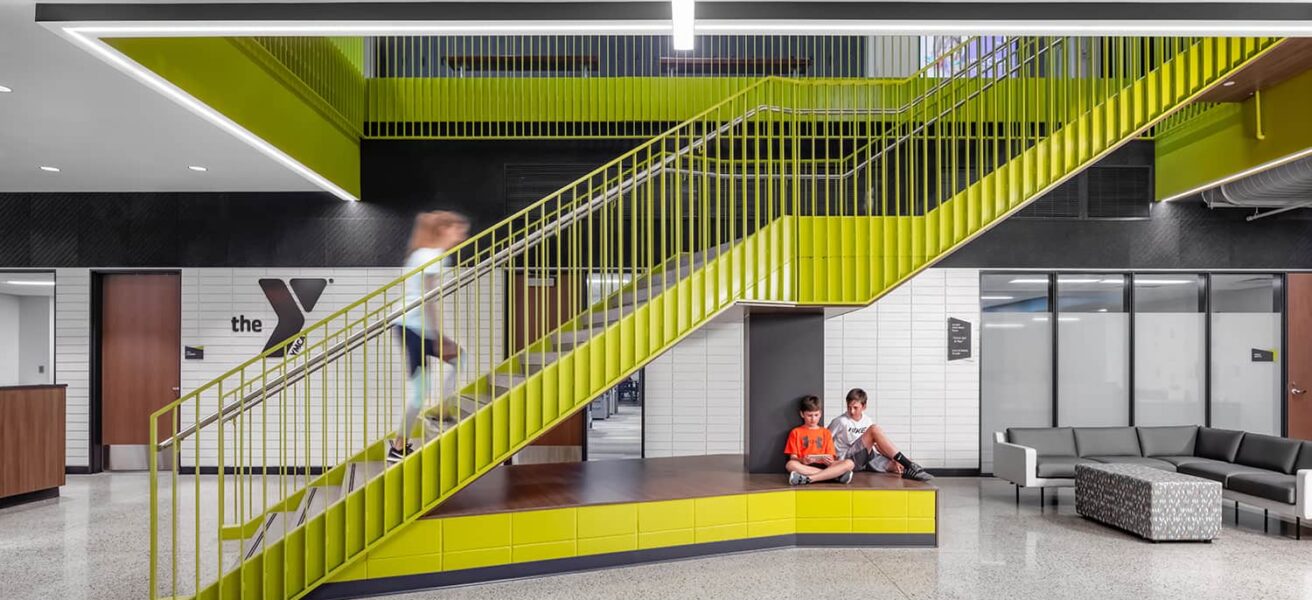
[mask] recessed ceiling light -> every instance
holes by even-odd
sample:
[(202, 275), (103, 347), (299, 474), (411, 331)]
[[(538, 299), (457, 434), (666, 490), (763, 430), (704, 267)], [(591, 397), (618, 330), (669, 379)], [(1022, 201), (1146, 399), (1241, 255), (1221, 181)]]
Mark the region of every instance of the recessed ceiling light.
[(1232, 80), (1233, 81), (1227, 81), (1223, 83), (1223, 87), (1228, 87), (1232, 86), (1236, 84), (1236, 82)]
[(2, 85), (0, 85), (0, 93), (8, 93), (12, 92), (12, 89), (6, 86)]
[(38, 167), (43, 171), (56, 173), (61, 171), (61, 169), (57, 167), (49, 166), (43, 166)]
[(194, 165), (188, 166), (189, 170), (197, 172), (207, 172), (208, 170), (206, 167)]

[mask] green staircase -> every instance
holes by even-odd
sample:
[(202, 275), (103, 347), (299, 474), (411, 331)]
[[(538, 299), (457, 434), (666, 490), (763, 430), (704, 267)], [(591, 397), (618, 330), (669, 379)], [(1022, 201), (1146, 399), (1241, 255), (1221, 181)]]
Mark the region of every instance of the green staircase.
[[(412, 433), (416, 450), (392, 466), (383, 461), (406, 383), (390, 327), (408, 309), (402, 277), (288, 340), (294, 354), (275, 348), (157, 412), (152, 462), (151, 597), (299, 599), (355, 562), (736, 302), (822, 306), (866, 305), (1165, 117), (1280, 41), (1275, 38), (1031, 38), (968, 39), (928, 70), (901, 81), (764, 79), (447, 252), (439, 285), (422, 300), (438, 304), (443, 333), (459, 341), (472, 358), (459, 373), (458, 397), (439, 401)], [(600, 282), (597, 302), (579, 302), (583, 273)], [(543, 290), (531, 305), (499, 281)], [(504, 352), (506, 339), (528, 339), (519, 352)], [(188, 475), (215, 468), (222, 477)]]

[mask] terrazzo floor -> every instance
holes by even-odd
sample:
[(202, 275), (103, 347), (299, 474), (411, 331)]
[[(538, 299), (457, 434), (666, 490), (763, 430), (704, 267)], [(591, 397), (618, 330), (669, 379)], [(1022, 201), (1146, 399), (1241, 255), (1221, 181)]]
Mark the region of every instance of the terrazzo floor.
[[(1017, 507), (1011, 486), (993, 479), (938, 478), (942, 496), (939, 549), (791, 549), (750, 553), (389, 596), (396, 599), (578, 600), (596, 598), (671, 599), (853, 597), (885, 599), (924, 598), (1071, 598), (1128, 599), (1259, 598), (1312, 600), (1312, 529), (1303, 541), (1294, 541), (1292, 528), (1271, 519), (1271, 533), (1264, 533), (1261, 513), (1243, 509), (1236, 528), (1232, 508), (1226, 508), (1223, 535), (1212, 544), (1151, 544), (1076, 516), (1072, 491), (1063, 489), (1058, 502), (1040, 506), (1036, 495), (1026, 492)], [(0, 510), (0, 599), (141, 599), (146, 597), (146, 534), (147, 477), (142, 474), (72, 475), (60, 498)]]
[(642, 407), (637, 405), (621, 403), (617, 405), (618, 412), (607, 419), (593, 419), (592, 427), (588, 432), (588, 446), (587, 450), (588, 460), (641, 459), (642, 443)]

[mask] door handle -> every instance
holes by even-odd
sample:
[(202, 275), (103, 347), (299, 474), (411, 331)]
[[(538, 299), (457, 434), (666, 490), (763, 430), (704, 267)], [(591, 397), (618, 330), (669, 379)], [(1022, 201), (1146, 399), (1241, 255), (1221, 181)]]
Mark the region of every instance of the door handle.
[(1299, 388), (1295, 386), (1291, 386), (1291, 394), (1296, 395), (1303, 395), (1306, 391), (1306, 390)]
[[(180, 387), (172, 387), (171, 390), (175, 392), (180, 392)], [(1297, 393), (1301, 393), (1301, 389), (1300, 391)]]

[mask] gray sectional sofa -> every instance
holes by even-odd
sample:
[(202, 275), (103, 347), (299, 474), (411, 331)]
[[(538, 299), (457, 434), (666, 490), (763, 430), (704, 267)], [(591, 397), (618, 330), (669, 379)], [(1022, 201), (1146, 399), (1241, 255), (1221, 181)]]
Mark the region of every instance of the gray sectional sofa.
[(1171, 427), (1014, 428), (995, 433), (994, 454), (994, 475), (1017, 485), (1017, 498), (1021, 487), (1055, 487), (1074, 486), (1075, 465), (1081, 463), (1133, 463), (1219, 481), (1223, 486), (1223, 498), (1300, 520), (1312, 517), (1312, 498), (1308, 497), (1312, 473), (1312, 443), (1266, 435), (1196, 426), (1175, 426)]

